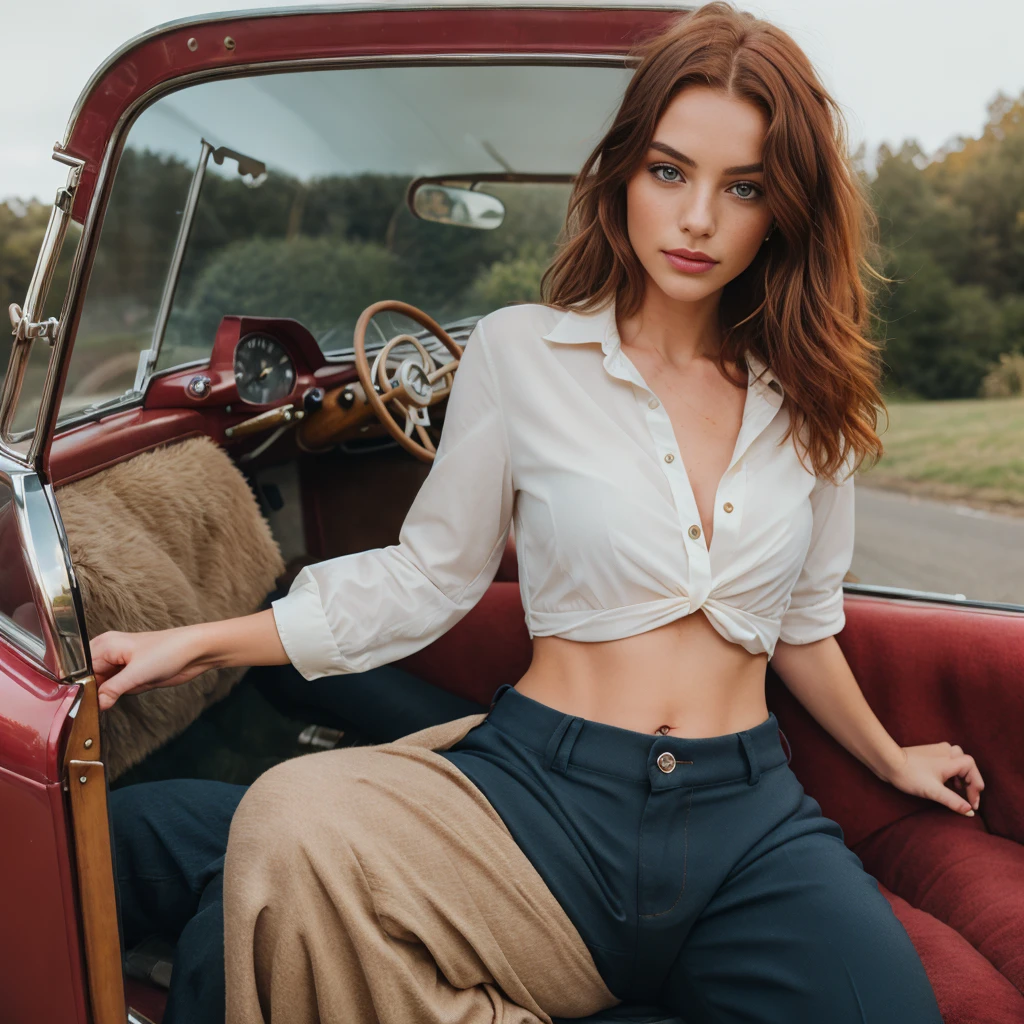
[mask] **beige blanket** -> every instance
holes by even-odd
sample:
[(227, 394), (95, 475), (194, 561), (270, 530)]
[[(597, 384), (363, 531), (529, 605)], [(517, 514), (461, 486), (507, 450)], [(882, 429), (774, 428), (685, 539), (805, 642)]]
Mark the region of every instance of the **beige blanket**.
[(583, 939), (483, 793), (449, 761), (434, 752), (450, 747), (486, 717), (480, 713), (429, 728), (387, 744), (342, 749), (297, 757), (269, 769), (248, 789), (232, 820), (224, 873), (226, 1024), (551, 1024), (551, 1017), (583, 1017), (619, 1003), (606, 986)]
[[(111, 630), (132, 631), (152, 630), (248, 614), (258, 609), (283, 569), (280, 551), (244, 477), (225, 452), (207, 438), (195, 438), (147, 452), (55, 491), (82, 594), (89, 637)], [(246, 669), (230, 668), (207, 672), (186, 684), (123, 697), (101, 716), (102, 745), (111, 780), (186, 728), (206, 707), (227, 695)]]

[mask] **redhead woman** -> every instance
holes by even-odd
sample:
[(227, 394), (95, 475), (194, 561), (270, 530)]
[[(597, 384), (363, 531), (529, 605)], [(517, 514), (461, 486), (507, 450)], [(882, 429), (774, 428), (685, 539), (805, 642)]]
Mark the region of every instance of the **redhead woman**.
[[(150, 819), (148, 846), (119, 845), (118, 857), (146, 876), (121, 893), (128, 914), (165, 902), (181, 918), (169, 1020), (224, 1019), (223, 957), (228, 1021), (525, 1024), (587, 1015), (622, 1002), (653, 1004), (696, 1022), (940, 1024), (935, 995), (909, 937), (835, 823), (800, 786), (764, 691), (767, 662), (830, 735), (892, 786), (971, 815), (984, 784), (972, 757), (946, 742), (901, 749), (869, 708), (837, 642), (854, 539), (854, 470), (878, 455), (878, 350), (865, 336), (868, 208), (847, 160), (841, 115), (794, 41), (773, 25), (715, 1), (643, 45), (619, 111), (578, 177), (560, 250), (543, 278), (543, 303), (508, 306), (481, 318), (464, 350), (435, 461), (405, 520), (398, 543), (305, 567), (287, 594), (256, 615), (157, 633), (100, 635), (91, 645), (104, 708), (126, 692), (179, 683), (214, 665), (293, 664), (307, 680), (370, 670), (426, 646), (466, 614), (493, 580), (513, 522), (533, 662), (515, 685), (498, 688), (489, 710), (386, 744), (314, 754), (273, 767), (242, 795), (213, 783), (180, 784)], [(153, 878), (185, 877), (183, 897)]]

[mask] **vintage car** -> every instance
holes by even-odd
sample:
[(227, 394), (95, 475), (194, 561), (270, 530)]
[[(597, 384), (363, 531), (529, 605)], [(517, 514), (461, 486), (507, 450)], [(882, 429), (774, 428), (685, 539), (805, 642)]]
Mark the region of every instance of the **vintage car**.
[[(277, 761), (322, 746), (385, 740), (484, 707), (498, 685), (518, 679), (531, 656), (518, 587), (514, 537), (484, 599), (445, 636), (398, 664), (327, 687), (278, 669), (219, 670), (181, 687), (131, 696), (99, 715), (87, 638), (109, 629), (153, 629), (256, 611), (310, 561), (391, 543), (429, 468), (461, 351), (477, 318), (505, 303), (532, 299), (564, 218), (573, 177), (604, 129), (630, 76), (629, 46), (687, 8), (666, 2), (354, 2), (326, 8), (224, 14), (165, 25), (123, 46), (88, 81), (53, 157), (68, 166), (23, 307), (11, 306), (14, 340), (0, 405), (0, 900), (0, 1019), (6, 1024), (109, 1024), (160, 1019), (174, 948), (124, 949), (119, 922), (108, 810), (110, 789), (146, 779), (190, 775), (246, 782)], [(873, 708), (900, 744), (955, 741), (975, 756), (987, 786), (973, 820), (885, 785), (822, 730), (768, 668), (768, 698), (794, 748), (792, 768), (879, 882), (921, 954), (947, 1022), (1024, 1022), (1024, 608), (863, 583), (845, 583), (846, 627), (837, 638)], [(656, 1007), (620, 1006), (599, 1020), (675, 1021)]]

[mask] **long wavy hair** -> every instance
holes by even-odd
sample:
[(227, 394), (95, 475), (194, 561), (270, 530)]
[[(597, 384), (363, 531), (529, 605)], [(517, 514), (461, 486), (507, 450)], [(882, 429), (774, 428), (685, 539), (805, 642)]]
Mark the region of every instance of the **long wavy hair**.
[(866, 337), (872, 296), (861, 276), (885, 282), (870, 261), (877, 256), (877, 220), (847, 153), (847, 129), (841, 110), (822, 85), (804, 51), (781, 29), (721, 0), (715, 0), (675, 20), (667, 29), (635, 45), (626, 62), (635, 69), (612, 125), (585, 162), (576, 179), (554, 259), (541, 277), (541, 301), (559, 308), (590, 312), (614, 298), (618, 315), (626, 319), (641, 309), (647, 276), (627, 237), (626, 185), (643, 162), (661, 116), (674, 97), (690, 83), (708, 86), (757, 105), (768, 117), (762, 154), (765, 196), (776, 226), (748, 268), (725, 286), (719, 308), (723, 338), (718, 367), (728, 378), (726, 359), (744, 368), (747, 347), (769, 366), (783, 386), (791, 416), (783, 442), (796, 432), (816, 474), (833, 480), (844, 466), (854, 472), (869, 453), (877, 461), (884, 451), (877, 433), (881, 348)]

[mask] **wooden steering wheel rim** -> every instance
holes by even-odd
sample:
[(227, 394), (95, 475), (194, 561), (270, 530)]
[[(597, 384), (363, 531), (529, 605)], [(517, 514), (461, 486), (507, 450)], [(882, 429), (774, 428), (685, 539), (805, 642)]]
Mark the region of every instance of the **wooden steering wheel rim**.
[[(390, 401), (397, 401), (395, 396), (404, 392), (402, 388), (393, 388), (380, 395), (376, 392), (371, 375), (371, 367), (366, 353), (365, 336), (370, 320), (376, 315), (385, 311), (392, 311), (408, 317), (430, 332), (445, 345), (455, 358), (457, 365), (464, 351), (434, 319), (418, 308), (399, 300), (381, 300), (370, 305), (361, 313), (354, 330), (353, 346), (357, 373), (367, 400), (374, 413), (388, 431), (402, 447), (423, 461), (433, 462), (435, 451), (414, 440), (398, 424), (389, 407)], [(427, 432), (421, 425), (416, 424), (416, 431), (424, 436)], [(450, 392), (450, 387), (434, 400), (439, 401)], [(448, 372), (454, 374), (458, 365)]]

